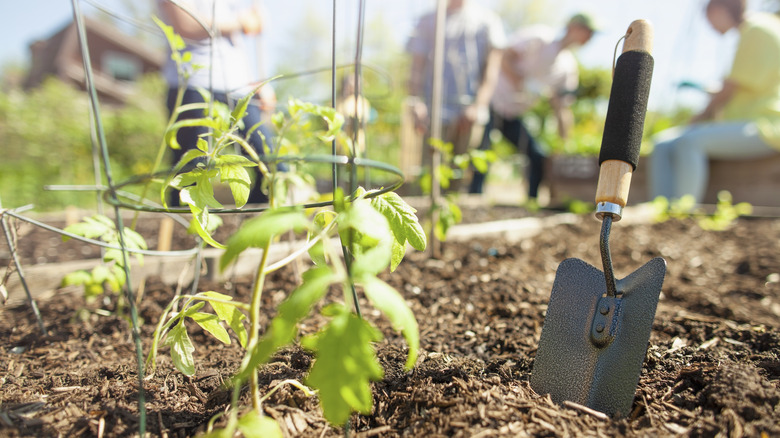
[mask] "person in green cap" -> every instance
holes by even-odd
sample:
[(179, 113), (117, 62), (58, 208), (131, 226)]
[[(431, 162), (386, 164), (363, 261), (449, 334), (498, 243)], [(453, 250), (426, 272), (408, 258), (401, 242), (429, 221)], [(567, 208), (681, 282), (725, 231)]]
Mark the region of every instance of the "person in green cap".
[[(537, 142), (525, 127), (522, 118), (541, 98), (549, 99), (557, 122), (558, 132), (562, 138), (566, 139), (573, 124), (573, 116), (570, 109), (579, 80), (578, 63), (571, 50), (587, 43), (597, 29), (595, 19), (588, 14), (580, 13), (570, 18), (562, 34), (547, 26), (537, 25), (520, 30), (511, 37), (503, 54), (501, 70), (491, 102), (490, 120), (486, 126), (480, 149), (489, 149), (491, 145), (491, 133), (493, 129), (499, 130), (504, 137), (520, 151), (526, 152), (529, 160), (528, 181), (528, 200), (535, 203), (543, 174), (545, 155)], [(470, 193), (482, 193), (486, 175), (474, 169), (473, 176), (469, 189)]]

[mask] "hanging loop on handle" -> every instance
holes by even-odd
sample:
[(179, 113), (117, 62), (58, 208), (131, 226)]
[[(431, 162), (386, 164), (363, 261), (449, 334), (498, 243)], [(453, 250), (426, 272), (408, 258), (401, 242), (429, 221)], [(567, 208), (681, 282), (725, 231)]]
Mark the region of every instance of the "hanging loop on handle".
[(596, 195), (597, 210), (596, 214), (600, 219), (609, 214), (615, 222), (621, 219), (622, 209), (626, 204), (632, 175), (638, 162), (654, 62), (651, 53), (652, 49), (653, 27), (647, 20), (635, 20), (629, 27), (626, 33), (623, 52), (616, 62), (614, 68), (614, 75), (599, 159), (600, 171)]

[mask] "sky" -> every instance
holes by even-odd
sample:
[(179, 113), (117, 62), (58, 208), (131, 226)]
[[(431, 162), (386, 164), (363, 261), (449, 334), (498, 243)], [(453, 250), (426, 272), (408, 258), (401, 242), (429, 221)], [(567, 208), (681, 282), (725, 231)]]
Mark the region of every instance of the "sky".
[[(639, 18), (649, 20), (655, 28), (654, 52), (655, 67), (649, 107), (659, 109), (669, 109), (681, 104), (689, 106), (701, 105), (705, 100), (701, 93), (676, 87), (682, 80), (716, 86), (729, 69), (736, 39), (734, 33), (721, 36), (710, 28), (704, 17), (704, 0), (663, 0), (645, 1), (633, 0), (480, 0), (485, 6), (497, 8), (511, 4), (535, 4), (533, 19), (510, 14), (506, 18), (508, 34), (517, 23), (533, 20), (561, 29), (569, 17), (578, 11), (587, 11), (596, 16), (602, 28), (586, 46), (578, 50), (577, 56), (584, 66), (610, 68), (616, 43), (632, 21)], [(0, 66), (9, 62), (28, 63), (29, 43), (49, 36), (73, 19), (72, 0), (31, 0), (10, 2), (6, 0), (0, 20)], [(268, 16), (263, 41), (263, 53), (266, 63), (266, 73), (272, 75), (276, 67), (283, 62), (290, 49), (286, 37), (298, 30), (301, 11), (312, 10), (330, 27), (334, 0), (263, 0)], [(366, 0), (367, 23), (379, 15), (392, 27), (397, 46), (401, 48), (419, 16), (435, 7), (436, 0)], [(336, 0), (337, 39), (355, 40), (358, 0)], [(127, 0), (81, 0), (80, 7), (87, 15), (96, 11), (88, 2), (95, 2), (122, 15)], [(762, 6), (761, 0), (750, 0), (748, 9), (755, 10)], [(366, 28), (366, 40), (372, 30)]]

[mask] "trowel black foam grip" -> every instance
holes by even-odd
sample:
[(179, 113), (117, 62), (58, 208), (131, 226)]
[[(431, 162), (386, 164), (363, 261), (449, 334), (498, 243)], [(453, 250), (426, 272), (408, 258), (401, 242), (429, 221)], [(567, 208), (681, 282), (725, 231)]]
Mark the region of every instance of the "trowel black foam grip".
[(631, 164), (635, 171), (637, 165), (640, 149), (654, 62), (652, 55), (643, 51), (629, 51), (622, 54), (618, 59), (616, 63), (606, 119), (599, 160), (600, 164), (608, 160), (619, 160)]

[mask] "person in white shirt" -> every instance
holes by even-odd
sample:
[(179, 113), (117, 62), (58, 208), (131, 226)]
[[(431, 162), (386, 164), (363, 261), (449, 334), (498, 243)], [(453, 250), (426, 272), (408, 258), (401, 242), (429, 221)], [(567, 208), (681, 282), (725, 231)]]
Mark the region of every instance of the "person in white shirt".
[[(244, 35), (255, 37), (263, 31), (263, 11), (257, 7), (245, 8), (239, 0), (180, 0), (175, 3), (169, 0), (156, 0), (162, 20), (184, 39), (187, 47), (183, 50), (191, 53), (191, 60), (182, 67), (189, 72), (186, 84), (179, 83), (180, 79), (177, 64), (169, 57), (162, 70), (163, 75), (168, 85), (167, 107), (170, 113), (174, 110), (178, 88), (184, 84), (185, 88), (181, 105), (204, 102), (199, 90), (212, 91), (212, 99), (232, 105), (251, 90), (254, 82)], [(259, 128), (252, 132), (247, 140), (259, 155), (263, 156), (265, 141), (272, 150), (272, 133), (268, 123), (260, 124), (262, 119), (261, 108), (256, 105), (250, 105), (243, 120), (245, 126), (240, 132), (242, 136), (251, 128), (259, 124)], [(198, 137), (207, 132), (206, 127), (195, 126), (181, 128), (177, 134), (177, 140), (182, 147), (173, 151), (173, 164), (177, 163), (189, 149), (195, 148)], [(255, 185), (249, 195), (248, 204), (267, 203), (267, 196), (262, 192), (260, 182), (262, 175), (258, 170)], [(203, 110), (188, 110), (179, 115), (178, 120), (203, 117)], [(267, 103), (272, 95), (268, 96), (268, 92), (261, 91), (261, 103)], [(168, 205), (179, 206), (179, 196), (172, 196)], [(208, 32), (203, 25), (213, 27), (216, 32), (212, 41)], [(182, 9), (179, 4), (188, 9)]]
[[(502, 59), (501, 70), (491, 102), (490, 119), (485, 129), (481, 149), (491, 148), (490, 131), (496, 129), (520, 151), (524, 151), (529, 159), (528, 182), (528, 198), (532, 201), (536, 200), (543, 175), (545, 155), (539, 144), (530, 134), (521, 119), (541, 98), (548, 98), (556, 118), (559, 135), (566, 140), (573, 123), (573, 116), (570, 109), (579, 80), (578, 63), (571, 50), (588, 42), (597, 28), (594, 19), (590, 15), (579, 13), (570, 18), (562, 36), (557, 39), (555, 30), (545, 26), (535, 26), (519, 31), (511, 37)], [(469, 189), (469, 193), (482, 193), (486, 174), (475, 170)]]
[[(501, 53), (505, 43), (505, 34), (500, 18), (493, 12), (473, 0), (448, 0), (445, 23), (444, 62), (442, 76), (442, 141), (453, 143), (455, 155), (463, 153), (468, 149), (472, 133), (487, 122), (488, 108), (500, 67)], [(430, 135), (430, 107), (432, 99), (433, 77), (433, 55), (435, 31), (435, 11), (421, 17), (407, 43), (406, 49), (413, 57), (408, 89), (410, 95), (417, 98), (413, 109), (418, 132)], [(427, 142), (423, 146), (423, 167), (431, 167), (431, 150)]]

